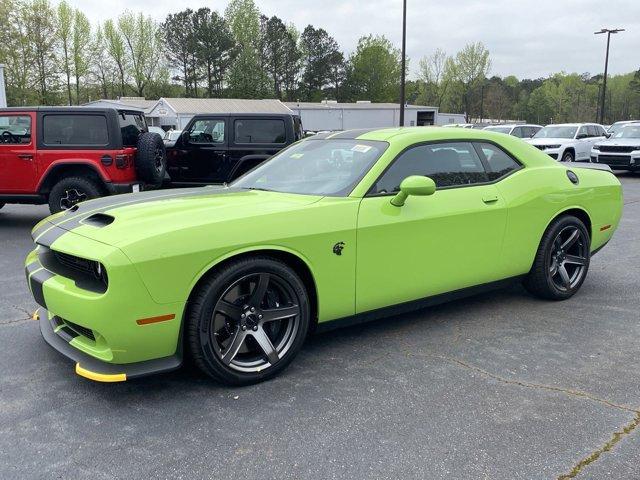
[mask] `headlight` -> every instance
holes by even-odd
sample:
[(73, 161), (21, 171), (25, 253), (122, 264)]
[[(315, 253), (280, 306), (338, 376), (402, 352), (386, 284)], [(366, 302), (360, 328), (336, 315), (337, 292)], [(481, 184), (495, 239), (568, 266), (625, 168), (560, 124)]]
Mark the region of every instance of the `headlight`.
[(593, 148), (593, 150), (597, 150), (598, 152), (600, 150), (600, 146), (599, 145), (595, 145), (591, 148)]
[(548, 145), (547, 144), (546, 149), (557, 149), (561, 147), (561, 145), (557, 144), (559, 145)]
[(105, 286), (108, 285), (108, 280), (107, 273), (105, 268), (101, 263), (96, 261), (92, 261), (92, 268), (94, 276), (104, 284)]

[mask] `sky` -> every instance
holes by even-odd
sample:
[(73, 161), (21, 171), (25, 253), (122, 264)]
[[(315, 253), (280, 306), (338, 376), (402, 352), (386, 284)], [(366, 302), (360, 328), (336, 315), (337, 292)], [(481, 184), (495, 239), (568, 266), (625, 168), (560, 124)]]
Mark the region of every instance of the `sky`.
[[(433, 53), (437, 47), (452, 55), (468, 43), (481, 40), (489, 50), (492, 61), (491, 75), (514, 75), (520, 79), (544, 77), (559, 71), (597, 74), (604, 70), (606, 35), (593, 35), (602, 28), (626, 28), (625, 32), (612, 35), (609, 68), (611, 74), (631, 72), (640, 68), (640, 0), (407, 0), (407, 55), (410, 60), (411, 77), (416, 75), (419, 58)], [(261, 12), (269, 16), (276, 15), (287, 23), (292, 23), (302, 30), (308, 24), (324, 28), (336, 39), (346, 54), (354, 50), (359, 37), (370, 34), (384, 34), (399, 48), (401, 44), (402, 0), (254, 0)], [(189, 7), (193, 9), (205, 6), (223, 13), (229, 1), (124, 0), (68, 0), (87, 14), (93, 23), (117, 16), (125, 10), (142, 11), (161, 22), (167, 14)]]

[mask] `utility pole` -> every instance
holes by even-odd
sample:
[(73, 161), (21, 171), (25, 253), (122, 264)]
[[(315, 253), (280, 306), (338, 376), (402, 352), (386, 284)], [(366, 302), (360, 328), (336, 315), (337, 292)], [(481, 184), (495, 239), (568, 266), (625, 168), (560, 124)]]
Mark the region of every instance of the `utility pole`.
[(609, 54), (610, 40), (611, 34), (616, 34), (625, 31), (625, 29), (611, 29), (603, 28), (599, 31), (594, 33), (595, 35), (607, 33), (607, 40), (605, 60), (604, 77), (603, 76), (602, 91), (600, 97), (600, 124), (604, 123), (605, 113), (606, 86), (607, 81), (608, 67)]
[(404, 126), (405, 113), (405, 89), (406, 61), (406, 18), (407, 0), (403, 0), (403, 8), (402, 31), (402, 47), (401, 70), (400, 93), (400, 105), (399, 126), (402, 127)]

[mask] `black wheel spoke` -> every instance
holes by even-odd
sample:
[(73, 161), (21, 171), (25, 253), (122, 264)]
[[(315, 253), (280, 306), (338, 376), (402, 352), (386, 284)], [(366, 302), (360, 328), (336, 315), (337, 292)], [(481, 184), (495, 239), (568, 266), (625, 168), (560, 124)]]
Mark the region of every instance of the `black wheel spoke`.
[(580, 236), (580, 233), (578, 229), (575, 229), (561, 246), (562, 250), (566, 251), (567, 250), (573, 246)]
[(225, 300), (221, 300), (217, 306), (217, 311), (222, 314), (232, 319), (236, 319), (236, 320), (240, 317), (241, 313), (241, 307)]
[(272, 309), (266, 309), (262, 310), (263, 322), (270, 322), (274, 321), (281, 320), (299, 315), (300, 309), (298, 305), (293, 305)]
[(279, 360), (279, 356), (269, 337), (267, 335), (265, 331), (262, 327), (259, 327), (257, 331), (250, 332), (260, 347), (267, 357), (268, 361), (273, 365)]
[(561, 264), (558, 268), (558, 272), (560, 275), (561, 280), (562, 284), (565, 288), (569, 288), (571, 285), (571, 281), (568, 273), (565, 266)]
[(571, 255), (567, 255), (565, 258), (565, 263), (573, 264), (578, 265), (586, 265), (586, 258), (579, 256)]
[(250, 299), (249, 302), (250, 306), (259, 307), (266, 293), (269, 283), (270, 279), (270, 275), (266, 273), (259, 274), (260, 275)]
[(246, 336), (246, 332), (242, 331), (238, 328), (234, 334), (233, 338), (228, 347), (225, 351), (222, 356), (222, 361), (228, 366), (236, 356), (239, 350), (243, 344), (245, 340)]

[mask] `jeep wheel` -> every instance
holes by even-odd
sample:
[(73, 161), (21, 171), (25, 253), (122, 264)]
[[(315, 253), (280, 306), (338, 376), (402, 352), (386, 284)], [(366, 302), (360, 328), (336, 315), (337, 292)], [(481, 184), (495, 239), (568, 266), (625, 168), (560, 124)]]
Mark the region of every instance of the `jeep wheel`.
[(86, 178), (76, 177), (66, 177), (57, 182), (50, 191), (48, 200), (51, 214), (66, 210), (83, 201), (95, 198), (102, 196), (102, 192), (99, 185), (92, 180)]
[(164, 179), (166, 170), (166, 152), (164, 142), (160, 135), (156, 133), (145, 132), (139, 136), (137, 147), (137, 154), (135, 162), (136, 170), (140, 180), (152, 185), (157, 186), (161, 185)]
[(569, 151), (566, 151), (563, 155), (561, 159), (562, 162), (573, 162), (575, 159), (573, 152)]

